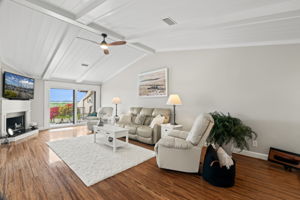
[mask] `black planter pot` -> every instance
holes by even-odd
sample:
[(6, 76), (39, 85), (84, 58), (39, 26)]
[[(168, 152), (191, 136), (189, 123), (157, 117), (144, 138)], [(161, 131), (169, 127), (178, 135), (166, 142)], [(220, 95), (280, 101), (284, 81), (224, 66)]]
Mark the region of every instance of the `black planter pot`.
[(236, 163), (233, 159), (234, 163), (235, 164), (228, 169), (224, 166), (225, 167), (220, 167), (218, 160), (217, 154), (214, 148), (210, 145), (207, 150), (204, 162), (203, 171), (203, 177), (206, 181), (215, 186), (222, 187), (230, 187), (234, 186), (235, 181), (236, 167)]

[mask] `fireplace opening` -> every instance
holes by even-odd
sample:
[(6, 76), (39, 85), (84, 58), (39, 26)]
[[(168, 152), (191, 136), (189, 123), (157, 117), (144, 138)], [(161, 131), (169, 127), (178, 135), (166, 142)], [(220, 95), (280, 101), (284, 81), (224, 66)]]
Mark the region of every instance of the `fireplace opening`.
[(14, 134), (14, 135), (18, 135), (24, 133), (25, 133), (25, 113), (23, 112), (21, 113), (13, 113), (8, 116), (7, 115), (6, 124), (6, 130), (7, 132), (9, 128), (13, 130)]

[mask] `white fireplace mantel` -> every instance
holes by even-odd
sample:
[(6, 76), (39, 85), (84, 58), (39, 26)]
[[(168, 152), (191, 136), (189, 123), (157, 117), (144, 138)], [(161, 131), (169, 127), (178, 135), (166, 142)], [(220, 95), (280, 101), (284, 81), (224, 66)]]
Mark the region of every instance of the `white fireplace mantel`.
[(0, 116), (1, 123), (0, 121), (1, 129), (0, 136), (2, 137), (6, 135), (7, 135), (6, 130), (6, 119), (8, 114), (10, 113), (25, 112), (25, 128), (27, 129), (31, 120), (31, 101), (27, 100), (13, 100), (3, 99), (3, 97), (0, 101)]

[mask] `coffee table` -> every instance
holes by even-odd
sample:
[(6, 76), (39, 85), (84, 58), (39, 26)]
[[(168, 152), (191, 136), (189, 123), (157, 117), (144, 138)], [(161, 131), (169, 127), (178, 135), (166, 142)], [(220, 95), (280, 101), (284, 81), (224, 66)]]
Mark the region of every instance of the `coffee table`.
[[(119, 147), (123, 146), (128, 145), (128, 129), (112, 125), (105, 124), (104, 126), (98, 126), (96, 125), (93, 127), (94, 131), (94, 143), (96, 143), (96, 138), (98, 133), (99, 134), (103, 135), (106, 137), (102, 137), (101, 141), (105, 144), (109, 146), (113, 147), (113, 152), (116, 152), (116, 149)], [(126, 142), (121, 141), (116, 138), (120, 138), (122, 137), (126, 137)], [(110, 143), (108, 139), (110, 136), (112, 139), (112, 141)]]

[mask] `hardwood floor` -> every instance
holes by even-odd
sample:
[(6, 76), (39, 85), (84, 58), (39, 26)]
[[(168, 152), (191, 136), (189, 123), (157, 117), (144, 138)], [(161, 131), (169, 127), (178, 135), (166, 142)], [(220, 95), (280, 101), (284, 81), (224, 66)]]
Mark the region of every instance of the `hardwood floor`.
[[(266, 161), (250, 158), (238, 155), (234, 155), (237, 162), (237, 171), (236, 184), (234, 187), (225, 189), (212, 186), (202, 179), (199, 175), (183, 173), (159, 169), (154, 158), (94, 185), (90, 187), (86, 187), (70, 168), (53, 153), (48, 147), (46, 142), (65, 138), (81, 136), (87, 134), (86, 127), (57, 129), (41, 132), (37, 137), (13, 144), (0, 146), (0, 193), (4, 193), (8, 200), (22, 199), (23, 200), (37, 200), (49, 199), (58, 200), (62, 199), (85, 200), (147, 199), (151, 200), (156, 199), (178, 200), (193, 199), (205, 200), (228, 199), (232, 200), (243, 199), (276, 200), (280, 199), (285, 200), (300, 199), (300, 172), (286, 172), (281, 167)], [(154, 146), (150, 146), (136, 142), (130, 141), (134, 143), (152, 150)]]

